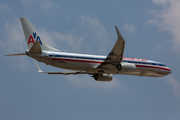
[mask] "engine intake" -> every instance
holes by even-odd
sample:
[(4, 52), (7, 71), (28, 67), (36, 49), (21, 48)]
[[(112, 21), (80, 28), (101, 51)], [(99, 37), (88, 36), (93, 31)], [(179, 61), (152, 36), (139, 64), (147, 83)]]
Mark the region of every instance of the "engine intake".
[(125, 71), (126, 72), (131, 71), (135, 71), (136, 69), (136, 65), (132, 63), (122, 63), (116, 66), (119, 71)]
[(112, 76), (111, 74), (94, 74), (93, 77), (96, 81), (111, 81), (113, 77)]

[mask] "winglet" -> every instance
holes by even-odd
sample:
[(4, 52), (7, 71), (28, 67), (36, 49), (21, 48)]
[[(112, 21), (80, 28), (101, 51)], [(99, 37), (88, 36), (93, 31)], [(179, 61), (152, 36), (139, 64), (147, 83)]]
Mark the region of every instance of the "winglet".
[(118, 39), (122, 39), (123, 38), (118, 29), (116, 25), (115, 27), (117, 34)]
[(40, 68), (34, 60), (34, 62), (37, 68), (38, 72), (43, 73), (43, 72)]

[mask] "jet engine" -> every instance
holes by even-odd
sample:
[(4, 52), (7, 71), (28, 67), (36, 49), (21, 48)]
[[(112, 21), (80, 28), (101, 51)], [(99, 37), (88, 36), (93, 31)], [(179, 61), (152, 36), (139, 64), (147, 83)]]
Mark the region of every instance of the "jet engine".
[(122, 62), (124, 63), (121, 63), (116, 66), (119, 71), (125, 71), (126, 72), (131, 71), (135, 71), (136, 69), (136, 65), (132, 63), (128, 63)]
[(111, 81), (113, 77), (112, 78), (112, 74), (94, 74), (93, 77), (96, 81)]

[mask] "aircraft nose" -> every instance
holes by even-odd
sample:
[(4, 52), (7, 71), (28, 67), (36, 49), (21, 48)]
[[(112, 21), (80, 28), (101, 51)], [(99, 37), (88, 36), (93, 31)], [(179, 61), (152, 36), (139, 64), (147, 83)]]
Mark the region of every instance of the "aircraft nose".
[(167, 69), (169, 70), (166, 70), (166, 74), (168, 75), (172, 73), (171, 69)]

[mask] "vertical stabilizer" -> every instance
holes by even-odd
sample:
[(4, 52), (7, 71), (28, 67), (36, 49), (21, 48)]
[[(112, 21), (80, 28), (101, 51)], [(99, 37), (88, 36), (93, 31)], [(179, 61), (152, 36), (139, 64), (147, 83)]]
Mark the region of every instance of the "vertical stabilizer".
[(24, 33), (28, 48), (30, 50), (32, 46), (37, 42), (35, 41), (39, 41), (40, 45), (42, 50), (47, 51), (59, 51), (59, 50), (49, 46), (46, 44), (44, 42), (37, 33), (31, 25), (26, 18), (20, 18), (22, 26)]

